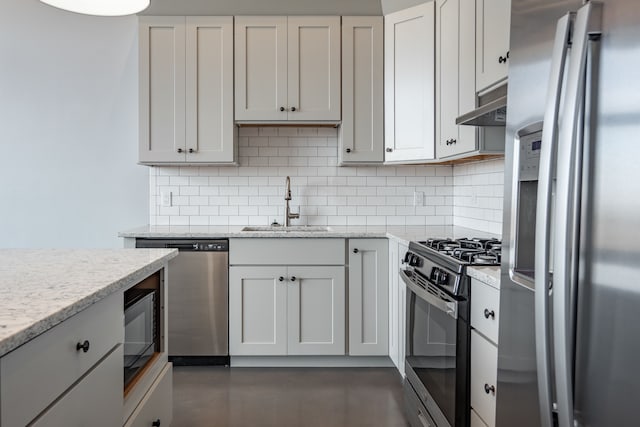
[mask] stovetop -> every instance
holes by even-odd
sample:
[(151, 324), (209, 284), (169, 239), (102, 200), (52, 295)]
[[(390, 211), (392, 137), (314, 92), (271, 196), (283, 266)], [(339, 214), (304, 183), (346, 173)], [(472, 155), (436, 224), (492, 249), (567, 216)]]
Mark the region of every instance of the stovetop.
[(487, 238), (461, 238), (459, 239), (430, 239), (429, 240), (416, 242), (420, 245), (429, 248), (462, 264), (469, 265), (499, 265), (501, 260), (501, 241), (497, 239)]

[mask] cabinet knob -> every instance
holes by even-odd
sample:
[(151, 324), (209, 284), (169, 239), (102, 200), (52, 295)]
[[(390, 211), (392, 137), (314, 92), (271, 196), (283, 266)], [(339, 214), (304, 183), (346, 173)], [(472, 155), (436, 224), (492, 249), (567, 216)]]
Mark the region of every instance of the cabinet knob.
[(354, 248), (353, 251), (354, 254), (358, 254), (359, 252), (360, 251), (356, 248)]
[(296, 276), (292, 276), (290, 279), (291, 282), (295, 282), (297, 280)]
[(491, 393), (495, 394), (495, 386), (491, 385), (485, 383), (484, 385), (484, 389), (486, 394), (491, 394)]
[(192, 148), (189, 148), (188, 152), (190, 153), (194, 153), (196, 151)]
[(491, 318), (495, 319), (495, 312), (493, 310), (489, 311), (490, 310), (486, 309), (484, 311), (484, 317), (487, 319)]
[(277, 279), (281, 282), (285, 281), (284, 280), (284, 277), (282, 276), (281, 276)]
[(89, 351), (90, 346), (90, 342), (87, 340), (86, 340), (82, 343), (78, 342), (76, 346), (76, 350), (78, 351), (82, 350), (85, 354), (86, 353)]
[(506, 63), (509, 57), (509, 53), (508, 51), (504, 57), (502, 56), (499, 57), (498, 62), (502, 64), (502, 63)]
[(283, 112), (285, 111), (285, 107), (280, 107), (280, 111)]
[(455, 144), (456, 144), (457, 140), (456, 139), (452, 139), (450, 140), (452, 145)]
[(158, 420), (153, 421), (151, 425), (153, 426), (151, 427), (159, 427), (161, 426), (161, 422), (160, 419), (156, 419)]
[(291, 111), (294, 112), (296, 111), (296, 107), (291, 107)]
[(346, 153), (351, 153), (352, 149), (351, 151), (351, 148), (346, 148)]
[(182, 153), (183, 151), (183, 149), (182, 148), (178, 148), (177, 151), (178, 153)]
[(386, 150), (386, 152), (390, 153), (393, 152), (393, 148), (389, 147), (387, 147)]

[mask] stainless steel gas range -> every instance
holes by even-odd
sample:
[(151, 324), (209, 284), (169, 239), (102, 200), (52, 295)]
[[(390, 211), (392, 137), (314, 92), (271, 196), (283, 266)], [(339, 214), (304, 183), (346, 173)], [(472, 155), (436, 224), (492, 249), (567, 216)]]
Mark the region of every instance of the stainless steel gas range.
[(405, 405), (408, 418), (412, 427), (469, 427), (470, 335), (469, 319), (471, 291), (465, 267), (472, 265), (499, 265), (501, 257), (501, 241), (494, 239), (468, 239), (430, 239), (426, 241), (411, 242), (404, 259), (405, 268), (400, 270), (400, 275), (407, 287), (406, 326), (405, 387)]

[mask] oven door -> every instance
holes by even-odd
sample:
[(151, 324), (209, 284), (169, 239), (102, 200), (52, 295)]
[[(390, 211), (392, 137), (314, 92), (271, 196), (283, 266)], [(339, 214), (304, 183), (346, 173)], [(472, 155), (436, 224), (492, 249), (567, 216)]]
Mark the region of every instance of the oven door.
[(438, 427), (449, 427), (457, 425), (456, 407), (458, 372), (457, 348), (458, 334), (458, 302), (422, 276), (411, 271), (401, 270), (400, 275), (407, 287), (406, 326), (406, 348), (405, 365), (407, 377), (420, 399)]

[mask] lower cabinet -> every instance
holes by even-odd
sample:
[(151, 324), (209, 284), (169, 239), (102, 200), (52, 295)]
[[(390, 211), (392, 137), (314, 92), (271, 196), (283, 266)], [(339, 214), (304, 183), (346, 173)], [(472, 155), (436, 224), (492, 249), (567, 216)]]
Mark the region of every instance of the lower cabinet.
[(400, 243), (390, 238), (389, 243), (389, 351), (389, 355), (392, 361), (404, 378), (405, 374), (404, 367), (405, 345), (405, 334), (406, 292), (406, 287), (403, 281), (399, 277), (399, 271), (404, 262), (403, 259), (405, 254), (408, 249), (406, 245)]
[(229, 274), (229, 328), (230, 352), (231, 356), (244, 355), (345, 355), (345, 271), (343, 266), (231, 266)]
[(133, 413), (127, 421), (124, 427), (132, 427), (169, 426), (172, 419), (172, 410), (173, 406), (172, 401), (172, 364), (168, 363), (153, 383), (149, 390)]

